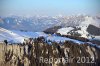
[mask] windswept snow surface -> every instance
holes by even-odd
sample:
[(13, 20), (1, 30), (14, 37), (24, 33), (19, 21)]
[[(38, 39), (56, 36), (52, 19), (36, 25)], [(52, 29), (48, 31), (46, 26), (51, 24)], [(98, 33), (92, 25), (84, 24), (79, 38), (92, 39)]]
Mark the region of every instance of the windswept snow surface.
[(4, 29), (5, 28), (0, 28), (0, 41), (8, 40), (9, 43), (21, 43), (25, 40), (23, 39), (30, 38), (37, 38), (42, 36), (47, 40), (49, 40), (54, 41), (59, 43), (60, 41), (63, 42), (67, 40), (67, 41), (71, 41), (79, 44), (83, 44), (85, 42), (83, 42), (76, 40), (64, 37), (62, 37), (55, 35), (50, 35), (46, 34), (43, 32), (26, 32), (20, 31), (10, 30), (12, 31), (8, 30)]

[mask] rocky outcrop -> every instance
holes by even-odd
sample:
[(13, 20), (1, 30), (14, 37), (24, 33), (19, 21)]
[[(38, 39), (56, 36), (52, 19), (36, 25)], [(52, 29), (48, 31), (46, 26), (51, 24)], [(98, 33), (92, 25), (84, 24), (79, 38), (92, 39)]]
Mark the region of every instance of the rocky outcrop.
[(100, 28), (99, 28), (95, 26), (90, 24), (87, 29), (87, 31), (90, 32), (88, 33), (96, 36), (100, 36)]
[(50, 28), (49, 28), (43, 31), (44, 32), (48, 34), (53, 34), (57, 32), (58, 30), (59, 29), (63, 27), (59, 26), (55, 26)]
[(59, 44), (55, 42), (51, 42), (51, 44), (48, 44), (48, 42), (44, 42), (43, 40), (39, 39), (35, 39), (33, 44), (21, 45), (16, 44), (8, 45), (7, 45), (3, 43), (0, 44), (0, 66), (100, 66), (100, 50), (97, 46), (93, 46), (89, 44), (77, 44), (70, 41), (66, 41), (63, 43), (59, 43)]

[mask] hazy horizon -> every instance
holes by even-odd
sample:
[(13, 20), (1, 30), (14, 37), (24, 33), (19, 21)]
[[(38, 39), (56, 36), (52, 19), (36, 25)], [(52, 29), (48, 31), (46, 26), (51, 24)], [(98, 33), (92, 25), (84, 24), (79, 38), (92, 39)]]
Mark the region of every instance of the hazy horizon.
[(100, 14), (100, 11), (99, 6), (100, 0), (1, 0), (0, 5), (0, 9), (1, 13), (0, 11), (0, 16), (14, 15), (29, 16), (33, 16), (35, 15), (46, 16), (44, 15), (49, 16), (62, 15), (66, 15), (64, 16), (69, 15), (83, 14), (90, 15), (96, 15)]

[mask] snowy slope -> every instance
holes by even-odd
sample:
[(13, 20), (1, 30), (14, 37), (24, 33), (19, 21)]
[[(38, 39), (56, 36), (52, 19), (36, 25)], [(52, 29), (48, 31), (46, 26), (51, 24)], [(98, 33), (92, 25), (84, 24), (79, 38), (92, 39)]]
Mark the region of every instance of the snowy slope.
[(69, 32), (75, 28), (69, 27), (67, 27), (65, 28), (58, 29), (57, 33), (60, 33), (61, 35), (65, 35)]
[[(69, 38), (65, 37), (57, 36), (56, 34), (50, 35), (51, 34), (46, 34), (43, 32), (25, 32), (12, 30), (8, 30), (3, 28), (0, 28), (0, 42), (3, 42), (4, 40), (8, 40), (9, 43), (23, 43), (24, 39), (30, 38), (34, 38), (32, 39), (40, 37), (44, 37), (45, 39), (48, 43), (49, 44), (53, 44), (50, 42), (58, 42), (56, 43), (62, 42), (69, 41), (79, 44), (84, 44), (88, 43), (89, 44), (94, 46), (94, 44), (93, 43), (89, 42), (86, 42), (86, 43), (81, 41)], [(95, 44), (97, 47), (98, 45)], [(49, 42), (49, 40), (50, 40), (50, 41)]]
[(37, 38), (42, 36), (47, 40), (51, 40), (53, 42), (54, 41), (59, 43), (60, 41), (63, 42), (67, 40), (67, 41), (71, 41), (79, 44), (81, 44), (85, 43), (77, 40), (64, 37), (61, 37), (56, 35), (52, 35), (46, 34), (43, 32), (25, 32), (12, 30), (12, 31), (2, 28), (0, 28), (0, 41), (7, 40), (10, 42), (8, 43), (21, 43), (25, 40), (23, 39), (30, 38)]
[(75, 27), (77, 28), (81, 28), (78, 30), (76, 30), (72, 27), (67, 27), (59, 29), (58, 29), (57, 33), (59, 33), (63, 35), (70, 35), (68, 33), (72, 31), (74, 34), (74, 32), (80, 34), (82, 38), (83, 37), (88, 38), (88, 39), (92, 39), (92, 37), (95, 37), (95, 39), (100, 39), (99, 37), (100, 37), (100, 36), (99, 36), (92, 35), (88, 33), (87, 29), (89, 25), (93, 25), (99, 28), (100, 26), (100, 22), (99, 24), (100, 20), (99, 19), (87, 16), (85, 17), (85, 21), (81, 22), (78, 26)]
[(0, 41), (7, 40), (10, 42), (19, 42), (17, 43), (22, 42), (23, 42), (24, 37), (21, 36), (9, 30), (2, 28), (0, 28)]
[(82, 28), (80, 29), (82, 30), (78, 31), (82, 36), (82, 37), (91, 38), (86, 35), (90, 34), (87, 32), (87, 29), (90, 24), (95, 26), (98, 27), (99, 27), (99, 25), (98, 20), (91, 17), (85, 17), (85, 21), (81, 23), (78, 27)]
[(23, 39), (32, 38), (37, 38), (41, 36), (45, 36), (44, 37), (47, 35), (42, 32), (25, 32), (21, 31), (9, 30), (2, 28), (0, 28), (0, 41), (8, 40), (9, 43), (21, 43), (25, 40)]
[(41, 36), (42, 36), (46, 37), (47, 35), (43, 32), (32, 32), (26, 31), (28, 32), (21, 31), (11, 30), (14, 32), (18, 34), (23, 37), (28, 38), (37, 38)]

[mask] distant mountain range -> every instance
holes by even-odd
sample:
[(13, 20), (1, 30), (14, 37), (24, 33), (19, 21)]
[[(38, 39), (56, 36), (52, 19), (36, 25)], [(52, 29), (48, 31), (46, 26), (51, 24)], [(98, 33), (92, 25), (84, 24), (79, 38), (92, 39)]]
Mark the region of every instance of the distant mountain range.
[(4, 17), (0, 17), (0, 27), (7, 28), (5, 29), (19, 30), (23, 30), (27, 31), (25, 30), (30, 31), (43, 31), (48, 28), (50, 28), (56, 26), (69, 27), (67, 26), (74, 27), (79, 26), (82, 22), (87, 23), (86, 21), (93, 23), (94, 21), (94, 25), (98, 26), (99, 28), (100, 26), (100, 22), (98, 21), (100, 21), (99, 17), (95, 17), (83, 15), (80, 15), (76, 16), (57, 16), (53, 17), (47, 16), (41, 16), (27, 17), (13, 16)]
[(37, 32), (41, 32), (45, 31), (43, 32), (52, 34), (56, 33), (60, 33), (62, 35), (66, 35), (77, 36), (86, 38), (91, 39), (99, 39), (100, 41), (100, 17), (98, 16), (91, 16), (83, 15), (80, 15), (76, 16), (57, 16), (53, 17), (47, 16), (40, 16), (26, 17), (14, 16), (4, 17), (0, 17), (0, 27), (6, 29), (13, 31), (11, 30), (24, 31)]

